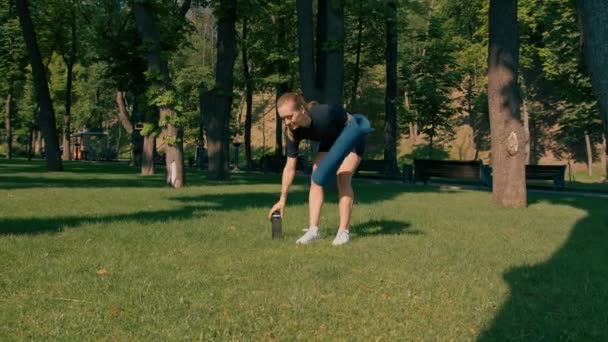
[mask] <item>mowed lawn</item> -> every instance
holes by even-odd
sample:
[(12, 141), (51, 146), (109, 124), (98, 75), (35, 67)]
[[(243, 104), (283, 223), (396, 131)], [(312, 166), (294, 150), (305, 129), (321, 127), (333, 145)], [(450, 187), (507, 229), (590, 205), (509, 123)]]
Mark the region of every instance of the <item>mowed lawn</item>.
[(66, 172), (46, 173), (42, 161), (0, 161), (0, 340), (107, 340), (132, 341), (215, 340), (388, 340), (497, 340), (608, 340), (608, 199), (530, 193), (528, 209), (495, 209), (491, 192), (355, 180), (356, 203), (352, 218), (352, 243), (338, 248), (330, 246), (338, 225), (336, 191), (327, 191), (321, 226), (324, 239), (309, 246), (295, 246), (295, 241), (307, 225), (307, 178), (301, 176), (291, 190), (283, 226), (285, 239), (273, 242), (267, 212), (278, 197), (280, 175), (236, 174), (230, 182), (208, 182), (201, 173), (189, 172), (185, 189), (165, 188), (162, 174), (146, 178), (127, 166), (98, 163), (65, 163)]

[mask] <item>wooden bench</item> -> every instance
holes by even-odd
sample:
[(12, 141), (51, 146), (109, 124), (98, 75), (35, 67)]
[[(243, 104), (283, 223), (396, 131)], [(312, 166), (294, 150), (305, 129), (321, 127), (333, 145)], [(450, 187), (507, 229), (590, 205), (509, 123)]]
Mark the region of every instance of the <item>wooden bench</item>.
[(435, 177), (466, 180), (475, 180), (482, 186), (487, 186), (489, 185), (484, 172), (483, 162), (480, 160), (467, 161), (449, 160), (415, 159), (414, 162), (414, 182), (421, 181), (427, 184), (431, 177)]
[[(556, 189), (563, 189), (565, 185), (565, 177), (566, 165), (525, 165), (525, 173), (526, 181), (531, 180), (549, 180), (553, 181), (554, 187)], [(492, 172), (492, 168), (488, 166), (484, 166), (484, 173), (488, 175), (485, 178), (489, 180), (489, 185), (491, 188)]]
[[(411, 182), (412, 178), (412, 169), (410, 165), (404, 165), (402, 173), (398, 170), (398, 175), (385, 175), (384, 173), (386, 164), (385, 160), (379, 160), (370, 159), (366, 160), (362, 160), (358, 167), (355, 173), (355, 177), (381, 178), (386, 179), (400, 179), (404, 182)], [(359, 172), (373, 172), (373, 174), (363, 174)]]
[(526, 165), (526, 180), (552, 180), (556, 189), (563, 189), (565, 185), (565, 177), (566, 165)]

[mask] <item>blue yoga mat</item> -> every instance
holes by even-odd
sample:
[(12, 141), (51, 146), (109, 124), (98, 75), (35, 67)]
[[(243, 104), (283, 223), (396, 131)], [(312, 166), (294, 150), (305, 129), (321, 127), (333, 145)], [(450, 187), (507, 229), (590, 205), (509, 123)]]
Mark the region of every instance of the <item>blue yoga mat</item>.
[(340, 165), (349, 152), (351, 152), (358, 142), (367, 134), (373, 131), (370, 123), (364, 115), (358, 114), (353, 114), (351, 119), (340, 134), (326, 155), (319, 163), (318, 167), (312, 175), (312, 179), (315, 184), (322, 186), (327, 185), (334, 177)]

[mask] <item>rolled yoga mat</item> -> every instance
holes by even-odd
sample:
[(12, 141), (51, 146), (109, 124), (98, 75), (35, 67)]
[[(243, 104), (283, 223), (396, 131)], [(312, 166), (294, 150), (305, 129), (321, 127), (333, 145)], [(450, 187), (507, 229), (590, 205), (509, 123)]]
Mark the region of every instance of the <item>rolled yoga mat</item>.
[(326, 155), (319, 163), (318, 167), (312, 175), (312, 179), (315, 184), (322, 186), (327, 185), (334, 177), (340, 165), (347, 155), (365, 135), (373, 131), (370, 123), (365, 116), (358, 114), (353, 114), (351, 119), (340, 134)]

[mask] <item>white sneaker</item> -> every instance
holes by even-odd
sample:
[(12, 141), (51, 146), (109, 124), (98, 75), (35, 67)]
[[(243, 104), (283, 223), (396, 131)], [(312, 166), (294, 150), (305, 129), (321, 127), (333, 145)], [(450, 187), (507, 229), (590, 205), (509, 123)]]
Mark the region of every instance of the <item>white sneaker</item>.
[(296, 242), (296, 244), (300, 244), (305, 245), (310, 243), (321, 238), (318, 232), (318, 228), (309, 228), (303, 236), (299, 238)]
[(346, 230), (340, 229), (337, 234), (335, 238), (332, 243), (333, 246), (337, 246), (345, 244), (350, 241), (349, 232), (350, 231)]

